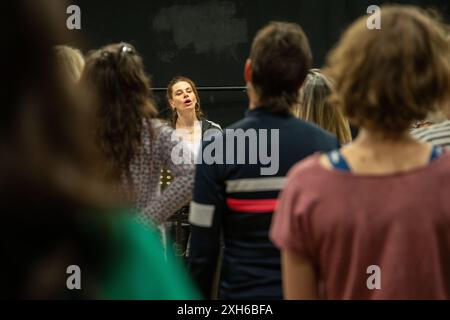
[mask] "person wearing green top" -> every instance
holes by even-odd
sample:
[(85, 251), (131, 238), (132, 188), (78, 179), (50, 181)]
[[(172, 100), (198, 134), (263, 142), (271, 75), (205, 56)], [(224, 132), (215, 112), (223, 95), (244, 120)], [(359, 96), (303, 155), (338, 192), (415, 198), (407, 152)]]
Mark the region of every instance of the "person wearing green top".
[(170, 300), (182, 300), (199, 299), (200, 295), (193, 286), (184, 267), (168, 246), (166, 258), (157, 232), (127, 216), (123, 216), (115, 220), (114, 231), (114, 242), (119, 251), (105, 280), (102, 295), (107, 299), (126, 299), (139, 300), (143, 299)]
[[(58, 67), (54, 49), (55, 45), (74, 42), (65, 26), (65, 2), (57, 0), (27, 1), (19, 0), (10, 3), (5, 23), (11, 28), (1, 28), (2, 37), (8, 45), (2, 65), (6, 81), (2, 89), (2, 110), (0, 130), (0, 206), (2, 210), (2, 222), (0, 226), (0, 299), (195, 299), (199, 297), (179, 263), (170, 256), (165, 262), (163, 250), (155, 231), (134, 221), (132, 215), (113, 208), (123, 207), (117, 195), (117, 187), (103, 175), (104, 162), (93, 142), (91, 124), (95, 105), (84, 100), (88, 96), (82, 88), (69, 87)], [(79, 268), (81, 288), (69, 286), (72, 266)]]

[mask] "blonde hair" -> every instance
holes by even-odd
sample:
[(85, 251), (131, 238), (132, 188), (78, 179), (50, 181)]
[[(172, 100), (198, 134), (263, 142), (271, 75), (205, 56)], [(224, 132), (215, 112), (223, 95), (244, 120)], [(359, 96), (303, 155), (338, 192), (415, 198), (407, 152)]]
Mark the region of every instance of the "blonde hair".
[(329, 79), (322, 74), (319, 69), (311, 69), (300, 91), (299, 98), (299, 103), (293, 111), (294, 115), (306, 121), (312, 122), (316, 124), (320, 127), (336, 135), (341, 144), (345, 144), (351, 142), (352, 138), (348, 120), (346, 119), (340, 109), (330, 103), (328, 99), (331, 94), (332, 85)]
[(77, 83), (80, 79), (84, 68), (85, 63), (83, 55), (80, 50), (64, 45), (60, 45), (55, 47), (56, 55), (60, 70), (63, 74), (65, 78), (69, 81), (73, 83)]

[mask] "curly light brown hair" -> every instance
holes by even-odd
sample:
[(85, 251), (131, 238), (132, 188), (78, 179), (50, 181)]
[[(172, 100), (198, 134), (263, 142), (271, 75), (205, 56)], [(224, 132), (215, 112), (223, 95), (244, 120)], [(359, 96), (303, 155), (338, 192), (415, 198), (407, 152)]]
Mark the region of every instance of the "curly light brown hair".
[(424, 119), (430, 111), (434, 111), (450, 98), (450, 47), (443, 30), (438, 22), (421, 9), (411, 6), (389, 5), (381, 8), (381, 29), (369, 30), (366, 25), (366, 17), (361, 17), (347, 30), (334, 50), (329, 54), (325, 71), (334, 81), (334, 91), (331, 99), (340, 106), (352, 123), (370, 130), (377, 130), (388, 136), (395, 136), (402, 133), (415, 121)]
[[(156, 117), (157, 113), (154, 103), (149, 78), (145, 73), (142, 59), (136, 50), (132, 45), (123, 43), (109, 45), (94, 52), (87, 58), (82, 80), (83, 84), (93, 87), (98, 106), (96, 122), (96, 137), (97, 143), (106, 161), (106, 175), (120, 180), (123, 174), (129, 178), (129, 167), (132, 160), (141, 144), (141, 134), (145, 121)], [(147, 126), (152, 137), (151, 126)]]

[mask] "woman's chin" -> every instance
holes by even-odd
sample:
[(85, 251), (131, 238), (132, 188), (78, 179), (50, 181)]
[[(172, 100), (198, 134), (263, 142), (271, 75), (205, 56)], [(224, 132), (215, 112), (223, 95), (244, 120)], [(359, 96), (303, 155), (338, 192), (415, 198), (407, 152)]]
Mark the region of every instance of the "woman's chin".
[(187, 106), (185, 104), (181, 110), (184, 111), (193, 110), (195, 108), (194, 105), (194, 104)]

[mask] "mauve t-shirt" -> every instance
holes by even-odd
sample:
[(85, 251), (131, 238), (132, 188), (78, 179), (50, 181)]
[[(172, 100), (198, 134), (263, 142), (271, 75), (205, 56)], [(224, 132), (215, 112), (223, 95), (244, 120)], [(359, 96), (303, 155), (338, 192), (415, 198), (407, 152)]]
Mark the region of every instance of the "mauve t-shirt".
[(385, 175), (361, 175), (339, 170), (330, 170), (320, 166), (318, 153), (296, 165), (290, 172), (287, 184), (280, 197), (277, 211), (273, 218), (270, 236), (275, 245), (282, 250), (288, 250), (312, 263), (320, 280), (324, 298), (331, 299), (450, 299), (450, 153), (447, 152), (426, 166), (405, 172)]

